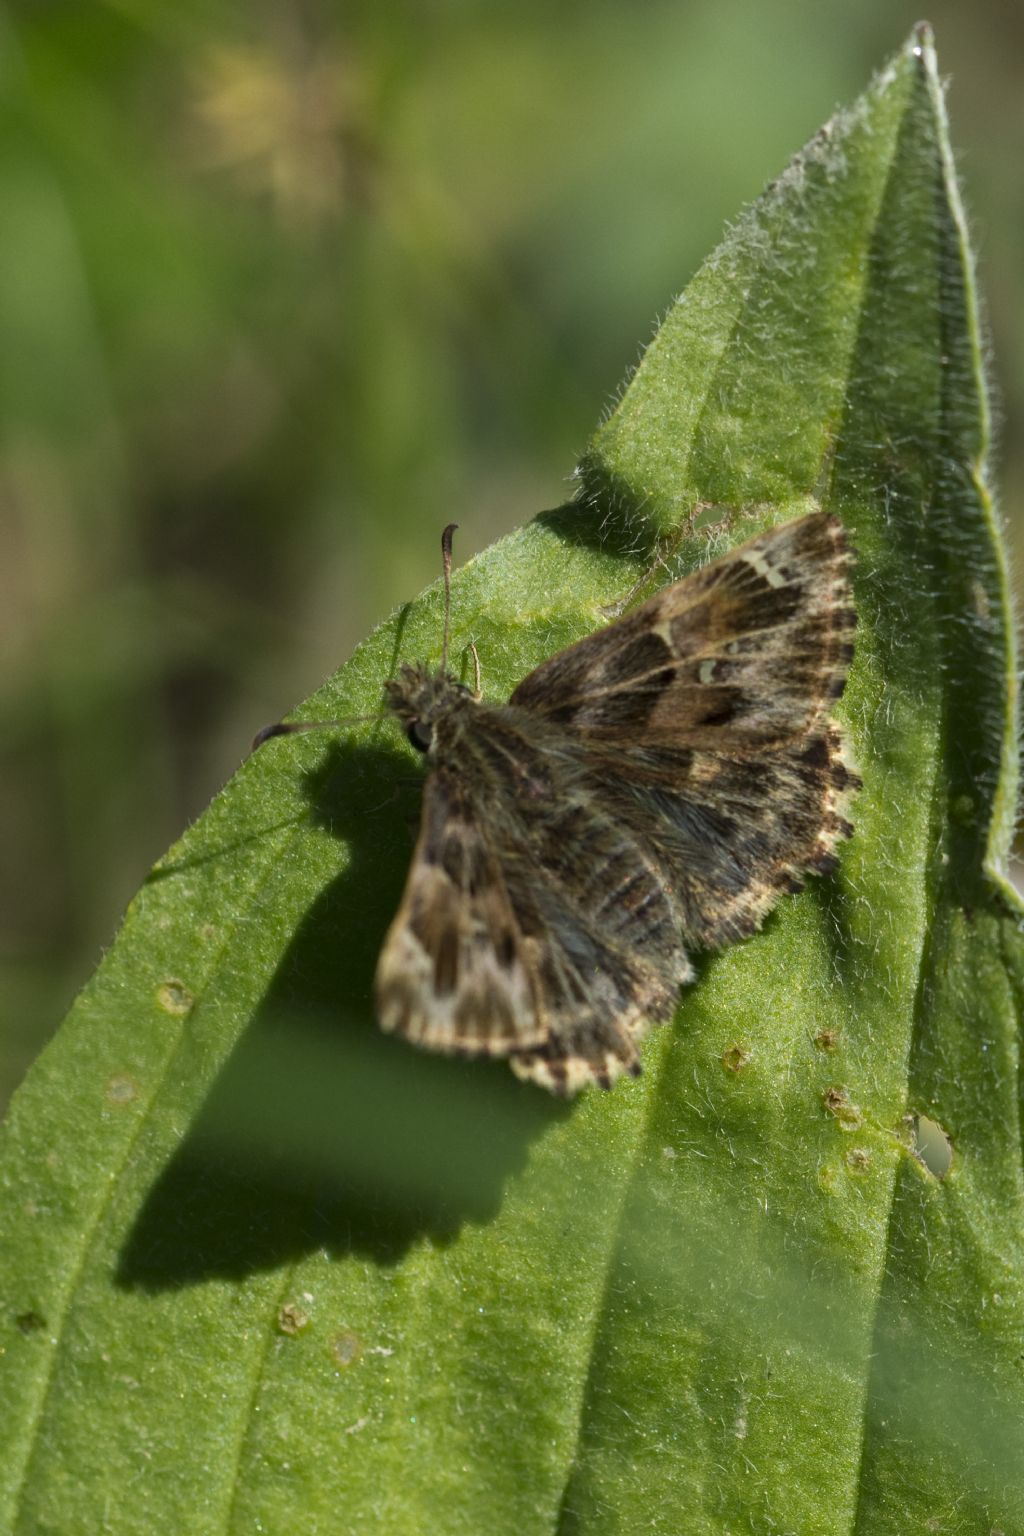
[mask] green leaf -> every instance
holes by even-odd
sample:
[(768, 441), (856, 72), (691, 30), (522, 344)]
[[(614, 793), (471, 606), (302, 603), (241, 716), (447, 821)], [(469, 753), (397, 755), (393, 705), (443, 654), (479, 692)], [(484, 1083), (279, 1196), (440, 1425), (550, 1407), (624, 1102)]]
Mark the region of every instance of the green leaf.
[[(971, 266), (929, 36), (919, 30), (853, 109), (832, 120), (738, 224), (675, 305), (582, 464), (577, 502), (540, 518), (456, 574), (454, 655), (475, 639), (488, 692), (500, 697), (541, 657), (593, 627), (662, 549), (682, 569), (718, 546), (821, 501), (843, 515), (858, 553), (859, 652), (844, 707), (865, 780), (840, 876), (784, 903), (756, 939), (705, 961), (674, 1022), (648, 1041), (643, 1079), (562, 1107), (497, 1065), (434, 1060), (378, 1033), (367, 1001), (377, 946), (400, 893), (416, 799), (393, 727), (267, 744), (152, 873), (105, 960), (12, 1104), (3, 1146), (0, 1526), (4, 1531), (543, 1532), (876, 1532), (1022, 1530), (1022, 1184), (1016, 1023), (1024, 982), (1021, 911), (1001, 874), (1015, 798), (1015, 676), (1003, 559), (984, 474), (988, 427)], [(437, 657), (441, 608), (437, 586), (373, 635), (300, 715), (373, 710), (398, 657)], [(941, 1178), (925, 1167), (927, 1133), (953, 1160)]]

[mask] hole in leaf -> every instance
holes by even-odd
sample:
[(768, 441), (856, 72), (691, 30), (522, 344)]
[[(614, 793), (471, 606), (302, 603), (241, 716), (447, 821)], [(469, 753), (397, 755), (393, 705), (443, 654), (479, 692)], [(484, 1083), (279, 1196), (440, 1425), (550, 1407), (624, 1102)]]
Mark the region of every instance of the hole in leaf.
[(916, 1115), (913, 1121), (913, 1153), (934, 1177), (942, 1180), (948, 1173), (952, 1162), (953, 1148), (950, 1138), (939, 1123), (923, 1115)]

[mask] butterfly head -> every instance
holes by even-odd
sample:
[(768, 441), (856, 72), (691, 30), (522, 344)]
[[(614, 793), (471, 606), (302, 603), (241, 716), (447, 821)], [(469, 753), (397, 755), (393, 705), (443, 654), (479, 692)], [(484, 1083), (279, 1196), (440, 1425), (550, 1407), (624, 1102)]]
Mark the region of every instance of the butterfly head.
[(420, 752), (428, 753), (433, 745), (435, 726), (443, 718), (473, 699), (472, 691), (444, 671), (433, 672), (426, 665), (403, 663), (397, 676), (385, 683), (386, 703), (397, 717), (411, 745)]

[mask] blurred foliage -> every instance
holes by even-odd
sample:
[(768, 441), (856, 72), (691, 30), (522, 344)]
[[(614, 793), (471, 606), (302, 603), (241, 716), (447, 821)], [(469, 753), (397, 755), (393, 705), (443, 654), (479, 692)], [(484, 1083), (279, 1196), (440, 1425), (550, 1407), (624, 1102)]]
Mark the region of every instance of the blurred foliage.
[[(282, 712), (338, 663), (375, 618), (434, 574), (437, 529), (456, 516), (462, 557), (566, 494), (565, 482), (601, 403), (611, 397), (644, 334), (733, 214), (917, 21), (917, 5), (720, 1), (685, 5), (402, 4), (162, 5), (153, 1), (23, 4), (0, 15), (0, 696), (3, 706), (2, 821), (0, 1102), (61, 1015), (147, 868), (238, 762), (255, 727)], [(1018, 110), (1022, 15), (990, 2), (967, 10), (946, 0), (929, 12), (954, 83), (952, 102), (980, 249), (1007, 423), (1002, 447), (1010, 508), (1024, 478), (1024, 321), (1019, 282), (1023, 121)]]

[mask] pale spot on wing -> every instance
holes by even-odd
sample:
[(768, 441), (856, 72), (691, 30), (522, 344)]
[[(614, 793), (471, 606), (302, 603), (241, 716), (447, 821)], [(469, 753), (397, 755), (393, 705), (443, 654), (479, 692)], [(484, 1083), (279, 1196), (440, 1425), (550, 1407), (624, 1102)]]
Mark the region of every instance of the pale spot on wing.
[(624, 1046), (621, 1054), (610, 1050), (598, 1051), (589, 1057), (577, 1054), (571, 1048), (564, 1054), (526, 1053), (510, 1055), (509, 1063), (520, 1080), (534, 1082), (559, 1096), (572, 1097), (588, 1086), (597, 1085), (607, 1088), (624, 1075), (638, 1076), (640, 1071), (638, 1058), (633, 1048)]
[(706, 685), (713, 682), (716, 668), (716, 661), (713, 659), (702, 661), (699, 670), (699, 680), (701, 684)]
[(745, 561), (771, 586), (775, 588), (787, 585), (787, 579), (783, 572), (769, 561), (759, 550), (751, 548), (735, 551), (735, 556)]
[[(464, 828), (460, 845), (465, 856), (458, 867), (459, 881), (437, 859), (444, 846), (427, 841), (434, 829), (425, 816), (425, 829), (412, 864), (403, 901), (385, 939), (378, 962), (375, 992), (379, 1023), (386, 1032), (399, 1032), (415, 1043), (437, 1050), (475, 1055), (506, 1055), (510, 1050), (544, 1043), (548, 1025), (539, 1014), (526, 941), (519, 937), (500, 875), (478, 859), (470, 828)], [(475, 874), (481, 887), (474, 893), (463, 882)], [(435, 783), (426, 793), (440, 793)], [(453, 868), (460, 861), (446, 860)]]

